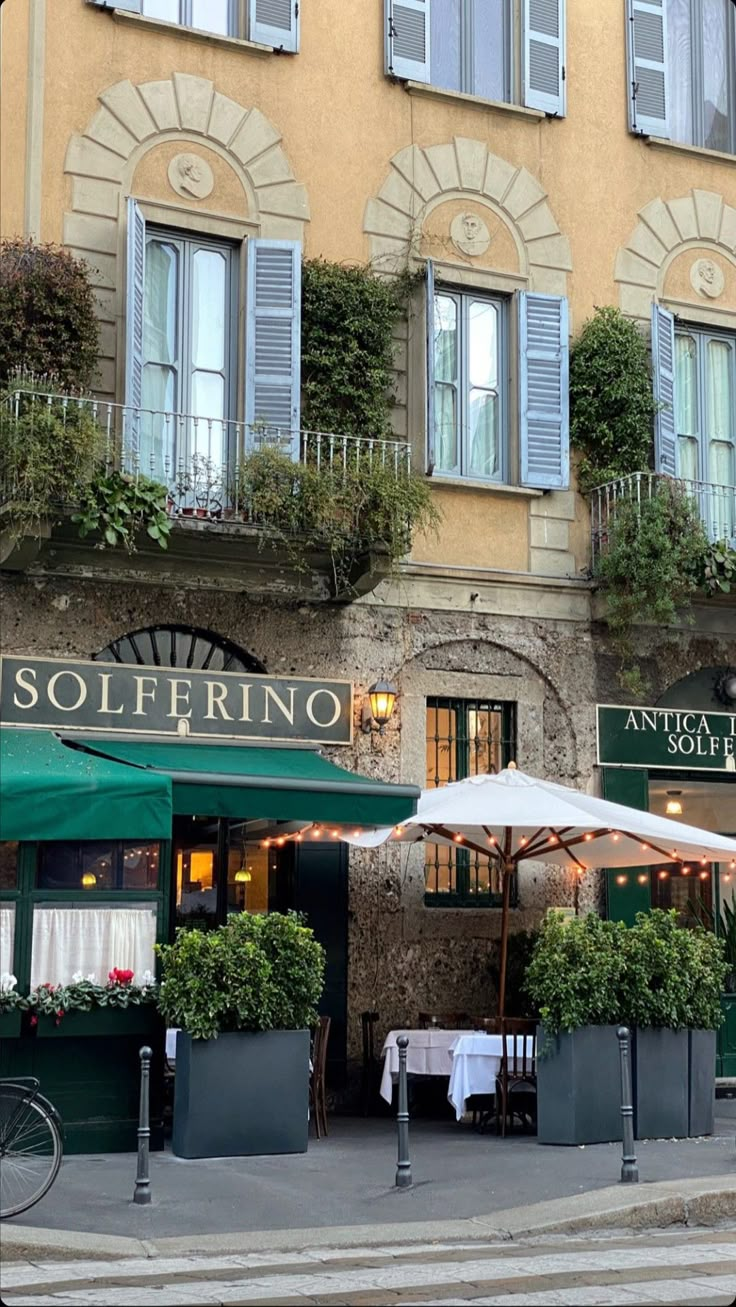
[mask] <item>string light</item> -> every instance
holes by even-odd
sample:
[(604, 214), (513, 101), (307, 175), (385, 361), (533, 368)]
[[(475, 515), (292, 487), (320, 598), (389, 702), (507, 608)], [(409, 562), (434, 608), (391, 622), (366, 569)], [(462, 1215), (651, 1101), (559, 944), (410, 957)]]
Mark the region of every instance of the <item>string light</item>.
[(687, 866), (683, 866), (681, 870), (681, 874), (684, 876), (688, 876), (690, 873), (690, 868)]
[(616, 876), (616, 883), (622, 886), (626, 884), (628, 880), (627, 876), (622, 874)]
[(700, 879), (703, 880), (707, 880), (709, 877), (709, 873), (706, 871), (704, 871), (700, 873)]
[(616, 832), (612, 834), (612, 839), (614, 842), (618, 842), (620, 838), (620, 834)]
[(296, 834), (295, 838), (297, 843), (298, 842), (302, 842), (303, 840), (303, 835), (301, 832)]
[(488, 836), (488, 838), (489, 844), (494, 845), (497, 843), (496, 837), (492, 834)]
[(583, 866), (579, 866), (575, 869), (578, 876), (582, 877), (586, 873), (587, 868)]
[(592, 840), (593, 836), (591, 832), (586, 832), (584, 835), (584, 840), (588, 841)]
[(701, 864), (701, 865), (705, 866), (707, 862), (707, 858), (703, 855), (700, 860)]
[(339, 832), (337, 829), (333, 829), (331, 833), (333, 838), (337, 838), (339, 834)]
[(648, 850), (649, 846), (646, 843), (642, 843), (640, 848), (644, 851)]
[(315, 827), (314, 827), (311, 832), (313, 838), (319, 838), (319, 834), (320, 834), (319, 828)]
[(658, 874), (658, 878), (661, 880), (668, 878), (669, 874), (666, 870), (661, 870)]
[(462, 843), (463, 841), (463, 836), (458, 833), (453, 836), (453, 840), (458, 843)]
[(394, 833), (397, 837), (401, 836), (404, 832), (404, 831), (403, 827), (399, 826), (398, 825), (395, 829)]
[(522, 836), (519, 841), (520, 845), (525, 846), (528, 842), (528, 841), (527, 837)]
[(285, 843), (285, 838), (283, 837), (279, 837), (276, 841), (277, 846), (282, 847)]
[(556, 834), (552, 833), (548, 838), (548, 842), (553, 843), (558, 842), (558, 837)]
[(360, 830), (355, 829), (353, 833), (354, 838), (358, 838), (361, 834)]
[(640, 874), (637, 878), (639, 884), (644, 885), (648, 882), (648, 876), (645, 874)]

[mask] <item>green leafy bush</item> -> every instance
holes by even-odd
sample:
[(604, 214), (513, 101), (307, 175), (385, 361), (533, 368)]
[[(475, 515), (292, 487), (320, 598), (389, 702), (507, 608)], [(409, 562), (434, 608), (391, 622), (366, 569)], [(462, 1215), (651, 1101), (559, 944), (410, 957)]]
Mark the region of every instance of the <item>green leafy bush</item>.
[(27, 390), (11, 388), (0, 394), (0, 485), (3, 489), (2, 517), (13, 533), (19, 534), (26, 530), (38, 530), (40, 524), (57, 516), (62, 506), (77, 503), (85, 485), (89, 484), (104, 455), (103, 437), (88, 406), (66, 400), (54, 390), (45, 399)]
[(580, 454), (577, 472), (580, 489), (585, 492), (603, 483), (648, 468), (652, 447), (653, 420), (656, 411), (646, 343), (635, 325), (615, 307), (596, 308), (594, 317), (586, 322), (571, 351), (570, 368), (570, 421), (571, 443)]
[(128, 553), (135, 552), (136, 536), (143, 531), (163, 549), (167, 548), (171, 525), (167, 510), (167, 487), (143, 476), (103, 470), (95, 475), (83, 491), (81, 508), (71, 519), (79, 526), (79, 534), (82, 539), (91, 533), (98, 536), (98, 548), (122, 545)]
[(412, 283), (410, 278), (380, 279), (366, 266), (349, 267), (319, 259), (304, 262), (302, 276), (302, 426), (310, 430), (377, 437), (390, 437), (391, 388), (394, 362), (393, 328), (404, 309)]
[(156, 946), (162, 963), (162, 980), (158, 1006), (169, 1024), (183, 1028), (194, 1038), (216, 1038), (219, 1033), (242, 1030), (301, 1029), (313, 1025), (324, 982), (325, 953), (311, 931), (295, 913), (259, 915), (244, 913), (231, 915), (225, 925), (211, 932), (179, 928), (173, 944)]
[(708, 543), (698, 571), (698, 586), (709, 598), (720, 594), (729, 594), (736, 583), (736, 549), (732, 548), (725, 539), (714, 543)]
[(49, 244), (36, 244), (33, 240), (17, 238), (0, 243), (0, 383), (6, 382), (17, 372), (24, 371), (52, 379), (61, 391), (85, 389), (93, 383), (97, 363), (99, 334), (93, 293), (89, 283), (86, 265), (62, 248)]
[(638, 913), (634, 927), (602, 920), (593, 914), (566, 923), (560, 914), (550, 913), (543, 924), (527, 973), (527, 990), (536, 1003), (546, 1031), (551, 1034), (588, 1025), (625, 1023), (629, 1026), (716, 1029), (722, 1021), (720, 996), (728, 969), (722, 941), (698, 925), (686, 928), (678, 925), (676, 910)]
[(372, 460), (351, 454), (333, 464), (295, 463), (285, 454), (265, 448), (246, 457), (240, 466), (237, 499), (249, 519), (264, 526), (265, 536), (276, 544), (285, 543), (297, 567), (305, 565), (305, 553), (313, 549), (327, 549), (331, 556), (335, 594), (349, 592), (357, 561), (368, 548), (384, 550), (391, 564), (408, 551), (414, 531), (433, 529), (440, 518), (427, 480), (407, 469), (394, 469), (393, 459), (384, 463), (376, 453)]

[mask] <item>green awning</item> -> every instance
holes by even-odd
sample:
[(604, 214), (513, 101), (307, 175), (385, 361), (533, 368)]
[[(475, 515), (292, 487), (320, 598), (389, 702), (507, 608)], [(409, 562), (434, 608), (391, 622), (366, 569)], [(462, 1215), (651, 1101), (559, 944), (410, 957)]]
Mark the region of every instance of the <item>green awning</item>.
[(170, 839), (172, 812), (171, 783), (167, 776), (130, 767), (65, 745), (54, 733), (45, 730), (3, 728), (0, 732), (0, 840), (57, 840)]
[(390, 826), (405, 820), (415, 812), (419, 793), (418, 787), (394, 785), (366, 778), (338, 767), (313, 750), (201, 744), (188, 741), (166, 743), (99, 741), (84, 746), (112, 759), (170, 778), (173, 783), (173, 808), (175, 813), (226, 817), (239, 819), (260, 818), (288, 821), (315, 821), (340, 824)]

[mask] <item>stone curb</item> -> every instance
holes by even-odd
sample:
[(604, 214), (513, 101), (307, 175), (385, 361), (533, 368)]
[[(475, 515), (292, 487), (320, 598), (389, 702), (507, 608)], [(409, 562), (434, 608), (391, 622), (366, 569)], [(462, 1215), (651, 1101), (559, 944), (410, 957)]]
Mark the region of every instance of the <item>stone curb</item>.
[(639, 1230), (674, 1226), (709, 1226), (736, 1219), (736, 1179), (711, 1176), (680, 1181), (655, 1182), (637, 1186), (616, 1186), (559, 1199), (455, 1221), (427, 1221), (285, 1230), (234, 1232), (212, 1235), (143, 1239), (20, 1225), (2, 1226), (2, 1260), (113, 1260), (133, 1257), (153, 1259), (176, 1256), (298, 1251), (305, 1248), (367, 1248), (437, 1242), (497, 1242), (590, 1231)]

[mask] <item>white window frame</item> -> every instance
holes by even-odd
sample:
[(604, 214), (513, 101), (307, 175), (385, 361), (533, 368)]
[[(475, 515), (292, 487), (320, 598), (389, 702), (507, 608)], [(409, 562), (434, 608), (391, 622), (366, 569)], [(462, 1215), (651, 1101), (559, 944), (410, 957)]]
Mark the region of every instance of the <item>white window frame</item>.
[[(504, 83), (500, 103), (517, 103), (519, 83), (515, 54), (517, 33), (521, 30), (521, 18), (519, 0), (504, 0), (503, 11), (503, 38)], [(460, 29), (461, 57), (461, 84), (458, 91), (465, 94), (482, 95), (473, 88), (473, 68), (475, 51), (473, 5), (472, 0), (458, 0), (461, 8)], [(431, 83), (441, 88), (443, 83), (435, 80), (432, 65), (432, 51), (430, 47), (430, 73)]]
[[(675, 324), (675, 342), (679, 338), (689, 338), (695, 341), (697, 350), (696, 365), (696, 402), (698, 431), (695, 438), (697, 443), (697, 474), (695, 481), (703, 486), (713, 485), (710, 470), (710, 440), (708, 436), (706, 361), (706, 352), (708, 344), (713, 341), (726, 342), (731, 348), (731, 394), (736, 397), (736, 333), (714, 327), (677, 320)], [(681, 465), (681, 441), (694, 439), (691, 435), (681, 432), (677, 403), (675, 402), (676, 471), (679, 478), (688, 480)], [(710, 492), (703, 490), (701, 496), (701, 516), (708, 532), (713, 534), (709, 524), (712, 514), (709, 509), (708, 497)], [(732, 484), (736, 484), (736, 421), (733, 428), (733, 451), (734, 467)], [(677, 395), (677, 363), (675, 354), (674, 364), (675, 396)], [(736, 503), (733, 509), (732, 519), (736, 536)]]
[[(430, 445), (435, 451), (434, 476), (438, 479), (447, 478), (486, 482), (490, 484), (509, 484), (510, 468), (508, 353), (509, 337), (510, 301), (508, 297), (445, 285), (435, 285), (434, 290), (432, 316), (434, 322), (434, 302), (439, 297), (451, 299), (456, 302), (458, 317), (458, 392), (456, 433), (458, 460), (454, 469), (440, 467), (437, 458), (438, 445), (436, 396), (440, 386), (448, 384), (433, 378), (435, 393), (430, 409), (434, 426)], [(492, 477), (469, 471), (470, 462), (468, 409), (470, 386), (469, 380), (468, 335), (470, 305), (476, 302), (493, 305), (497, 312), (498, 324), (497, 342), (498, 346), (497, 368), (498, 432), (500, 448), (499, 471)]]
[[(693, 141), (681, 143), (694, 145), (703, 148), (717, 148), (705, 144), (705, 112), (703, 70), (708, 55), (705, 38), (705, 22), (703, 0), (689, 0), (690, 12), (692, 102)], [(731, 17), (727, 35), (729, 46), (727, 65), (729, 72), (728, 96), (729, 100), (730, 139), (727, 153), (736, 154), (736, 4), (731, 0), (723, 0)], [(674, 78), (670, 75), (668, 79), (669, 93), (673, 94)]]
[[(156, 15), (147, 15), (146, 10), (146, 0), (141, 0), (141, 12), (143, 17), (156, 17), (158, 21), (170, 21), (172, 26), (179, 26), (201, 31), (208, 31), (212, 30), (208, 28), (195, 27), (192, 18), (193, 7), (192, 0), (178, 0), (179, 8), (179, 21), (158, 19)], [(239, 0), (228, 0), (228, 30), (226, 34), (217, 32), (213, 34), (237, 38), (242, 35), (241, 28), (240, 7)]]

